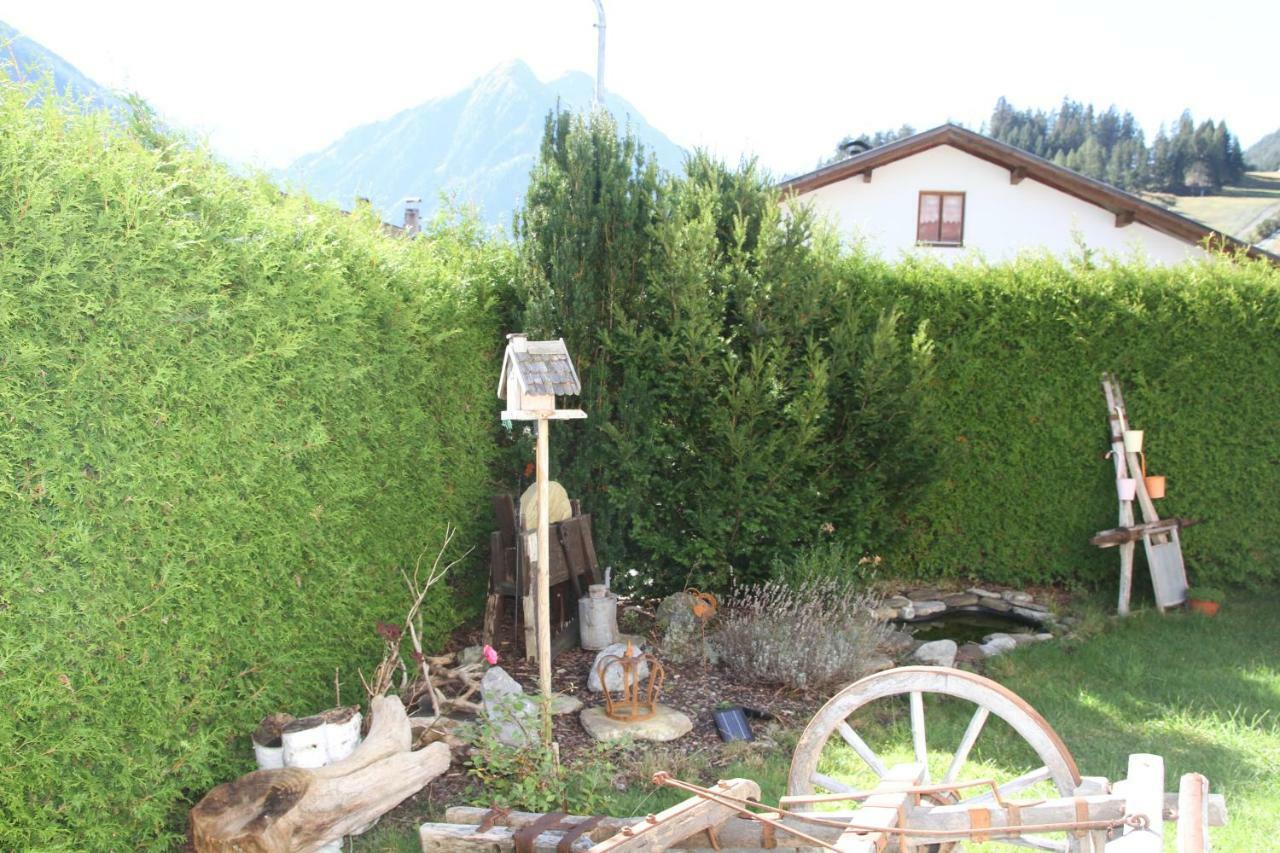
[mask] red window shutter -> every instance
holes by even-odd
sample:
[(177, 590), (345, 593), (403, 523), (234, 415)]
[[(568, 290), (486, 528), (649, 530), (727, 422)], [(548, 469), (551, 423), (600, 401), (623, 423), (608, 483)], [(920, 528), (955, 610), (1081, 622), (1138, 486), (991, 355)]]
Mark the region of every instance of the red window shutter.
[(965, 196), (961, 194), (944, 194), (942, 197), (939, 236), (939, 242), (955, 244), (961, 243), (963, 239), (963, 228)]
[(919, 199), (917, 241), (929, 243), (936, 242), (940, 239), (940, 229), (942, 209), (942, 195), (935, 193), (921, 193)]

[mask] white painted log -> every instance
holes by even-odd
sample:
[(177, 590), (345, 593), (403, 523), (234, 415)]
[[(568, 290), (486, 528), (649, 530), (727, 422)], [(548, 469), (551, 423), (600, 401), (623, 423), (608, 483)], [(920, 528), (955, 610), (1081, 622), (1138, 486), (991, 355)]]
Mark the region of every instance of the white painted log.
[(282, 732), (283, 754), (282, 752), (283, 767), (311, 769), (322, 767), (328, 763), (328, 756), (324, 717), (320, 715), (296, 719), (287, 725)]
[(261, 770), (279, 769), (284, 767), (282, 746), (271, 747), (254, 743), (253, 746), (257, 767)]
[(259, 769), (277, 769), (284, 766), (283, 761), (282, 730), (285, 726), (294, 721), (294, 716), (276, 712), (265, 717), (251, 736), (256, 762)]
[(1108, 844), (1107, 853), (1163, 853), (1164, 765), (1162, 756), (1147, 754), (1131, 754), (1129, 758), (1127, 778), (1115, 786), (1125, 797), (1125, 817), (1141, 815), (1149, 822), (1145, 829), (1127, 828), (1122, 836)]
[(360, 741), (360, 731), (363, 717), (357, 709), (352, 707), (335, 709), (325, 713), (324, 735), (327, 763), (333, 763), (343, 760), (352, 754)]

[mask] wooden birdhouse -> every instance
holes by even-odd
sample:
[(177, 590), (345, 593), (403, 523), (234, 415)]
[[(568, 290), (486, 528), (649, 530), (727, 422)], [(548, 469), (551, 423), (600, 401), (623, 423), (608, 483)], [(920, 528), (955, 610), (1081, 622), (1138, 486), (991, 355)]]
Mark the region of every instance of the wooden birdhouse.
[(557, 420), (586, 418), (586, 413), (579, 409), (556, 409), (556, 397), (579, 395), (581, 384), (563, 339), (544, 341), (529, 341), (523, 333), (514, 333), (509, 335), (497, 392), (498, 397), (507, 403), (501, 414), (502, 420)]

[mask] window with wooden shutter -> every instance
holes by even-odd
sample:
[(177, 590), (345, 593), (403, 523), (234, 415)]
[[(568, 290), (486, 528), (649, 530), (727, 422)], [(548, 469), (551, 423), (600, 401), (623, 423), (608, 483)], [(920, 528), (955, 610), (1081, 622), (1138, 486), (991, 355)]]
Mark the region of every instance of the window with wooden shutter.
[(917, 234), (917, 242), (921, 244), (951, 246), (959, 246), (963, 245), (965, 201), (965, 194), (961, 192), (946, 192), (924, 191), (919, 194)]

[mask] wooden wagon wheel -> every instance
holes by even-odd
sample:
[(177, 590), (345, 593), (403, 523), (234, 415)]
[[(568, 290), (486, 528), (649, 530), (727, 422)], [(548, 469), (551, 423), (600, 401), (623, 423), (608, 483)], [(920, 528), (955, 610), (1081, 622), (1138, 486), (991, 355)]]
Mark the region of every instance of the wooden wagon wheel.
[[(879, 777), (884, 777), (890, 768), (847, 720), (856, 711), (878, 700), (908, 696), (913, 749), (916, 762), (925, 766), (924, 784), (950, 783), (959, 780), (959, 774), (991, 714), (1003, 720), (1033, 749), (1042, 766), (997, 786), (1001, 796), (1012, 796), (1045, 780), (1053, 782), (1060, 796), (1072, 796), (1081, 777), (1065, 744), (1042, 716), (1021, 697), (994, 681), (962, 670), (941, 667), (915, 666), (884, 671), (864, 678), (840, 691), (819, 710), (802, 733), (795, 750), (789, 776), (788, 795), (816, 794), (818, 787), (832, 793), (849, 793), (853, 788), (819, 772), (819, 760), (824, 748), (835, 734)], [(937, 694), (971, 702), (976, 708), (943, 778), (931, 781), (928, 775), (926, 722), (924, 710), (924, 694)], [(1076, 850), (1072, 843), (1032, 835), (1008, 840), (1012, 844), (1054, 850)], [(957, 802), (984, 803), (994, 799), (990, 790), (968, 789)]]

